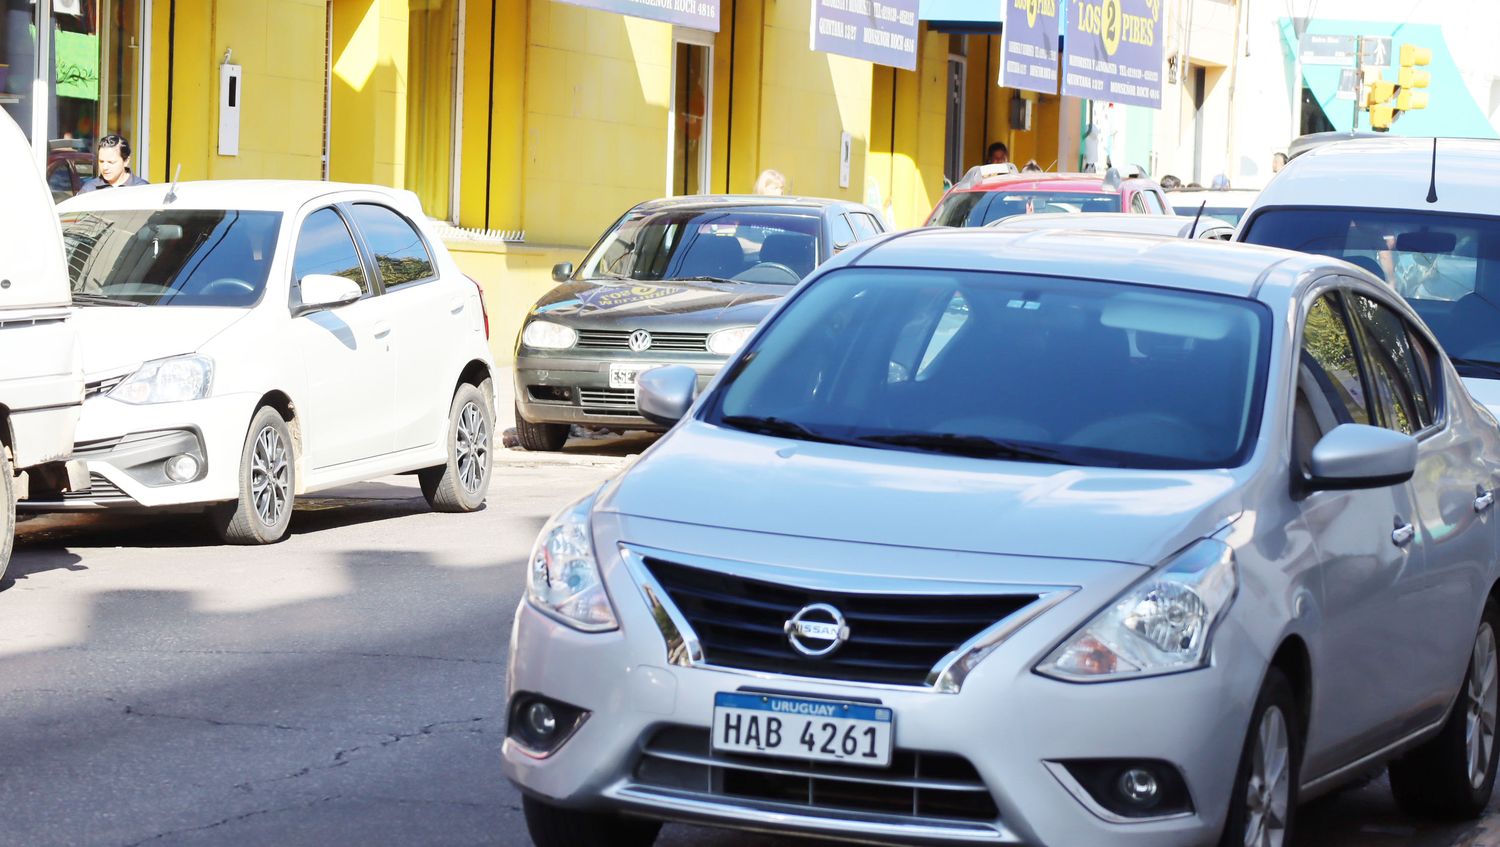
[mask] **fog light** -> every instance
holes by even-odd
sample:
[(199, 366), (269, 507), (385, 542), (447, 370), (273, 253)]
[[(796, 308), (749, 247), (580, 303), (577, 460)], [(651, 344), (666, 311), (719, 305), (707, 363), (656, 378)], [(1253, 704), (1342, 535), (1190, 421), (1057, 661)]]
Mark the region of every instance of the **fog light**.
[(179, 454), (168, 459), (165, 464), (165, 473), (170, 480), (180, 483), (190, 481), (197, 477), (200, 469), (200, 462), (196, 457), (186, 454)]
[(1150, 771), (1140, 768), (1133, 768), (1124, 772), (1118, 780), (1117, 789), (1125, 799), (1143, 808), (1150, 808), (1160, 799), (1160, 789), (1156, 778)]
[(509, 708), (508, 737), (525, 752), (539, 759), (548, 756), (566, 743), (588, 716), (587, 711), (560, 701), (533, 693), (518, 693), (512, 700)]
[(1183, 775), (1173, 764), (1158, 760), (1135, 760), (1101, 759), (1058, 762), (1094, 803), (1106, 813), (1128, 819), (1152, 819), (1192, 813), (1194, 807)]
[(538, 739), (544, 741), (549, 739), (555, 734), (557, 726), (555, 715), (550, 707), (545, 703), (537, 701), (530, 704), (525, 711), (526, 728), (529, 734)]

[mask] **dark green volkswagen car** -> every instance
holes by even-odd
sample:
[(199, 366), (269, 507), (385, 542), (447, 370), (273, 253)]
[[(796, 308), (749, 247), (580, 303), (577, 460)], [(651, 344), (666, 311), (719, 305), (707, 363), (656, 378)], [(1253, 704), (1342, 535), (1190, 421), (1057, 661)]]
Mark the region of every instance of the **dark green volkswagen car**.
[(867, 206), (834, 200), (771, 196), (695, 196), (657, 200), (637, 205), (616, 222), (576, 269), (570, 264), (557, 265), (552, 274), (561, 283), (533, 306), (518, 338), (516, 350), (516, 420), (519, 442), (528, 450), (558, 450), (566, 442), (571, 424), (616, 430), (661, 429), (638, 414), (634, 383), (641, 372), (666, 364), (692, 365), (705, 385), (784, 295), (821, 263), (852, 243), (876, 236), (886, 229), (879, 214)]

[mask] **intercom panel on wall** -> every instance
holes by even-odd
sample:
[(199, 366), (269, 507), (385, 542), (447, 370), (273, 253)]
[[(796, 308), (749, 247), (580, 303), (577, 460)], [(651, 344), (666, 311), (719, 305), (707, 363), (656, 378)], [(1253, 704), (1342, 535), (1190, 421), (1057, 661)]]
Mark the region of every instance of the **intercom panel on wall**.
[(242, 92), (242, 66), (228, 63), (220, 65), (219, 115), (218, 154), (224, 156), (238, 156), (239, 148)]

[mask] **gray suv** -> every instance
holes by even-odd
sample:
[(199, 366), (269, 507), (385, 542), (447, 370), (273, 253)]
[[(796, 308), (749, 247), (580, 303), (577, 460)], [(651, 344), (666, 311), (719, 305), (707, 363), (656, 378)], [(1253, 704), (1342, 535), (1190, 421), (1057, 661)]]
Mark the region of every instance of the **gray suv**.
[(698, 401), (691, 369), (664, 367), (641, 377), (641, 413), (675, 428), (618, 479), (564, 510), (541, 530), (511, 642), (505, 774), (521, 787), (535, 843), (650, 845), (664, 819), (890, 844), (1275, 845), (1291, 842), (1297, 804), (1388, 765), (1397, 800), (1416, 813), (1474, 817), (1486, 806), (1495, 780), (1497, 529), (1493, 506), (1500, 452), (1497, 422), (1474, 401), (1420, 319), (1398, 296), (1334, 259), (1214, 242), (1079, 233), (922, 230), (851, 249), (811, 277), (754, 335)]

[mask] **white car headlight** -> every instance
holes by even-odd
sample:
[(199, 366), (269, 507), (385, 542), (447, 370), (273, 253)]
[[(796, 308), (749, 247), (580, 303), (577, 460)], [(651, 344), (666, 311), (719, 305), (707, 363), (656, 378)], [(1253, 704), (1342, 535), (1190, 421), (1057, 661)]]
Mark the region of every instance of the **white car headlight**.
[(538, 349), (566, 349), (571, 347), (577, 342), (577, 332), (569, 327), (541, 320), (533, 320), (523, 329), (522, 340), (526, 346)]
[(723, 356), (731, 356), (738, 352), (756, 328), (752, 326), (720, 330), (710, 335), (707, 340), (707, 348), (709, 352)]
[(1194, 669), (1207, 665), (1212, 632), (1233, 600), (1237, 589), (1236, 565), (1232, 549), (1217, 539), (1205, 538), (1186, 548), (1124, 593), (1060, 645), (1036, 669), (1042, 674), (1069, 681), (1098, 681), (1154, 675)]
[(595, 499), (591, 496), (567, 507), (544, 526), (533, 549), (528, 569), (527, 600), (538, 610), (576, 629), (594, 633), (618, 628), (617, 620), (604, 587), (593, 549), (588, 517)]
[(132, 404), (149, 404), (188, 401), (207, 397), (211, 388), (214, 370), (213, 360), (206, 356), (192, 354), (147, 362), (108, 393), (109, 398)]

